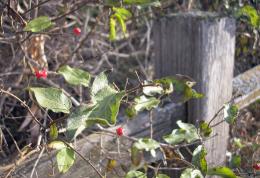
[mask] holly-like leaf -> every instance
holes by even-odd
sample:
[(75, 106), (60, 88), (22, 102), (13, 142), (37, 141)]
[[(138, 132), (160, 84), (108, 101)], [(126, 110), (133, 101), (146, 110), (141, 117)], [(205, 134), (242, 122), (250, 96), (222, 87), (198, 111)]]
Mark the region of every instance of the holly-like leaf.
[(163, 139), (168, 143), (174, 145), (180, 143), (184, 141), (188, 141), (186, 142), (190, 143), (198, 139), (199, 139), (199, 135), (197, 134), (197, 130), (195, 126), (191, 124), (184, 123), (178, 119), (177, 124), (180, 128), (181, 129), (174, 129), (171, 134), (164, 136)]
[(75, 158), (75, 154), (73, 149), (67, 147), (62, 149), (57, 153), (57, 155), (56, 156), (58, 168), (61, 173), (64, 173), (68, 171), (70, 167), (74, 164)]
[(227, 123), (232, 124), (234, 123), (238, 115), (238, 107), (235, 105), (233, 105), (229, 103), (230, 104), (225, 104), (224, 107), (224, 118)]
[(58, 112), (69, 113), (72, 106), (71, 100), (63, 93), (61, 89), (55, 88), (38, 88), (34, 87), (36, 88), (30, 88), (30, 92), (31, 90), (34, 94), (37, 101), (39, 105), (43, 107), (53, 111), (54, 112)]
[(236, 178), (236, 176), (232, 170), (226, 167), (225, 167), (219, 166), (221, 167), (216, 167), (208, 169), (207, 175), (215, 175), (219, 176), (223, 178)]
[(170, 178), (170, 177), (164, 174), (159, 174), (155, 177), (158, 178)]
[(205, 137), (209, 137), (212, 132), (212, 128), (208, 125), (209, 124), (204, 121), (201, 121), (199, 125), (200, 136), (201, 135)]
[(49, 135), (51, 139), (52, 140), (53, 140), (57, 139), (58, 135), (58, 129), (56, 125), (56, 123), (53, 123), (52, 125), (51, 123)]
[(49, 17), (47, 16), (42, 16), (38, 17), (32, 20), (28, 23), (24, 29), (26, 31), (36, 32), (40, 32), (52, 26), (52, 23)]
[(200, 169), (203, 174), (206, 174), (207, 172), (207, 165), (206, 156), (207, 152), (205, 148), (201, 145), (200, 145), (193, 151), (192, 164), (193, 164), (199, 169)]
[(83, 70), (76, 68), (71, 68), (70, 66), (66, 65), (59, 68), (58, 73), (62, 74), (65, 79), (69, 84), (76, 85), (84, 85), (82, 86), (88, 87), (91, 79), (91, 75), (87, 72)]
[(138, 171), (130, 171), (126, 174), (125, 178), (147, 178), (147, 175), (146, 177), (145, 173)]
[(184, 170), (181, 175), (180, 178), (204, 178), (204, 177), (200, 171), (196, 169), (188, 168)]

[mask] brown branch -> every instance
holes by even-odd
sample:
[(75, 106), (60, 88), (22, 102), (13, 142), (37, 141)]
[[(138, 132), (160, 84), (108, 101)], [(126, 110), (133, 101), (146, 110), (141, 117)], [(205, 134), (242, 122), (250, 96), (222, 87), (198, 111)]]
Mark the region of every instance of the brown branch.
[(1, 89), (0, 88), (0, 93), (3, 93), (8, 95), (19, 101), (21, 104), (23, 106), (28, 110), (32, 117), (34, 121), (38, 124), (43, 128), (46, 129), (40, 122), (33, 113), (30, 108), (25, 102), (26, 101), (23, 101), (15, 95), (11, 93), (8, 91)]

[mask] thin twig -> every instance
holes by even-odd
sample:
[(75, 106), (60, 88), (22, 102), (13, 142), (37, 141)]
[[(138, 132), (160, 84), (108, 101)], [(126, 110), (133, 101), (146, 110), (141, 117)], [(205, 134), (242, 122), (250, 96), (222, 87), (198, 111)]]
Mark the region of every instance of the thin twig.
[(45, 129), (45, 128), (36, 117), (33, 113), (30, 108), (25, 102), (26, 101), (23, 101), (15, 95), (5, 90), (1, 89), (0, 88), (0, 93), (3, 93), (8, 95), (14, 98), (19, 101), (22, 105), (23, 106), (28, 110), (32, 117), (34, 121), (38, 124), (43, 128)]

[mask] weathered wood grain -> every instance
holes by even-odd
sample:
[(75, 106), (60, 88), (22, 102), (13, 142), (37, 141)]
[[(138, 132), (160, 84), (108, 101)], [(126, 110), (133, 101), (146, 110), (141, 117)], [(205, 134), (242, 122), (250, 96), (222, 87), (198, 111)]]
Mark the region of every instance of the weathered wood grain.
[[(196, 80), (198, 85), (194, 88), (205, 95), (204, 99), (189, 101), (187, 107), (187, 117), (189, 122), (195, 123), (199, 120), (204, 120), (209, 121), (217, 111), (224, 103), (229, 101), (232, 95), (232, 85), (234, 58), (235, 40), (235, 20), (227, 17), (221, 17), (216, 14), (200, 12), (189, 12), (170, 15), (158, 20), (155, 24), (154, 30), (155, 50), (155, 67), (156, 77), (160, 77), (177, 74), (182, 74), (190, 76)], [(208, 152), (207, 159), (210, 165), (219, 165), (224, 163), (229, 129), (227, 124), (222, 124), (215, 128), (213, 134), (218, 133), (218, 136), (206, 143)], [(222, 119), (222, 117), (217, 117), (216, 122)]]

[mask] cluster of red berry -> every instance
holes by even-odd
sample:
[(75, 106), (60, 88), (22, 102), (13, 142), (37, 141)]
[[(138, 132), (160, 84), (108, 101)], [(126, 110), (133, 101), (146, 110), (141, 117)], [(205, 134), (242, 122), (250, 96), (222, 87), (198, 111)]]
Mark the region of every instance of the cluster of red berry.
[(44, 70), (35, 70), (35, 75), (38, 79), (43, 78), (47, 78), (47, 73), (46, 69), (42, 69)]

